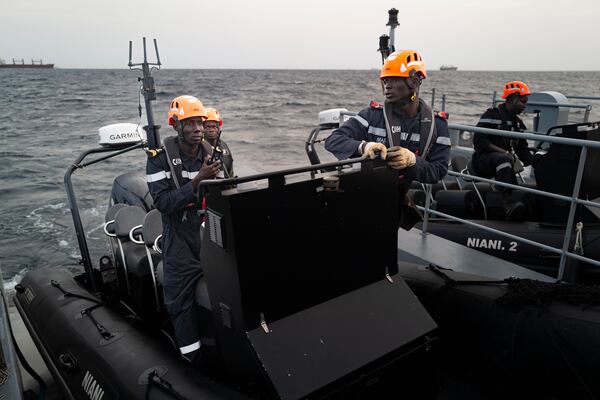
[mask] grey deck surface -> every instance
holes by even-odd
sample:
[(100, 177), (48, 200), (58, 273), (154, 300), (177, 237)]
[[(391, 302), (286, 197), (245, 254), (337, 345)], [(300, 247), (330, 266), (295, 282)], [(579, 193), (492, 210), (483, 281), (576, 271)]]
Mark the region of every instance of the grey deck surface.
[(455, 271), (488, 277), (496, 279), (503, 279), (511, 277), (534, 279), (539, 281), (556, 282), (553, 278), (522, 267), (518, 265), (450, 241), (430, 233), (423, 235), (421, 230), (414, 228), (409, 231), (400, 229), (398, 233), (398, 259), (401, 261), (425, 264), (432, 263), (445, 268), (449, 268)]

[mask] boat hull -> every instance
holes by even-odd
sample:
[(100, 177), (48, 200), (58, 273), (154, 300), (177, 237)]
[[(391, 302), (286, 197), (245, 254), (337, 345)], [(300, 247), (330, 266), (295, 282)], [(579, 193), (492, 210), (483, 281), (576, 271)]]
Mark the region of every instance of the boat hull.
[[(149, 376), (153, 371), (172, 386), (175, 391), (185, 398), (220, 399), (242, 399), (246, 397), (208, 378), (191, 368), (177, 354), (176, 350), (165, 345), (159, 334), (151, 335), (138, 329), (134, 323), (111, 309), (102, 305), (82, 314), (83, 310), (96, 306), (95, 297), (79, 286), (67, 272), (45, 269), (41, 269), (27, 273), (14, 300), (25, 323), (56, 381), (62, 386), (69, 399), (161, 399), (167, 396), (164, 391), (154, 385), (148, 385)], [(57, 282), (65, 291), (86, 297), (66, 296), (51, 282)], [(103, 337), (96, 323), (101, 324), (113, 337)]]
[[(428, 232), (460, 244), (526, 267), (553, 277), (557, 277), (560, 259), (560, 255), (541, 248), (511, 239), (504, 236), (479, 229), (467, 229), (460, 223), (444, 220), (430, 220), (428, 224)], [(556, 248), (562, 248), (565, 232), (564, 225), (548, 224), (533, 222), (473, 221), (481, 225), (537, 242)], [(600, 282), (600, 269), (592, 265), (568, 259), (567, 270), (569, 281), (595, 283)], [(600, 224), (584, 224), (582, 232), (582, 242), (585, 256), (594, 259), (600, 259)], [(577, 235), (573, 231), (568, 249), (574, 248)]]

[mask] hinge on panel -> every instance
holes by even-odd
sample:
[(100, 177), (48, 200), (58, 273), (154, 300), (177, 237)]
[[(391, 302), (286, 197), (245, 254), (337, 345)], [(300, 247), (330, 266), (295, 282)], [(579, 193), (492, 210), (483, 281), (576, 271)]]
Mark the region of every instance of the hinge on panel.
[(260, 313), (260, 323), (262, 328), (267, 334), (270, 333), (270, 330), (266, 322), (265, 318), (264, 313)]
[(392, 278), (389, 273), (388, 267), (385, 267), (385, 276), (387, 280), (391, 283), (395, 283), (394, 282)]

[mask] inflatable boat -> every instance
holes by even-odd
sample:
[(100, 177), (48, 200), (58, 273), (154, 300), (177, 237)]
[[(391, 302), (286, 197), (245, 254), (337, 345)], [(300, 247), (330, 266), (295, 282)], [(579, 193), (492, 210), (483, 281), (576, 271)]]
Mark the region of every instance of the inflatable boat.
[[(521, 184), (520, 188), (513, 191), (513, 198), (526, 204), (528, 211), (524, 221), (505, 221), (501, 194), (492, 182), (476, 182), (476, 178), (468, 178), (476, 174), (467, 160), (459, 156), (453, 158), (449, 175), (456, 180), (445, 185), (433, 185), (431, 192), (432, 208), (436, 211), (481, 225), (484, 229), (465, 229), (461, 221), (434, 217), (428, 221), (427, 230), (434, 234), (544, 273), (557, 278), (561, 254), (547, 248), (561, 249), (566, 242), (567, 250), (594, 260), (600, 260), (600, 208), (594, 208), (592, 204), (577, 204), (570, 218), (570, 199), (573, 194), (578, 168), (582, 168), (578, 199), (597, 202), (600, 197), (600, 182), (594, 172), (598, 169), (600, 161), (600, 150), (597, 146), (600, 135), (600, 123), (582, 123), (556, 127), (549, 132), (552, 137), (585, 140), (591, 146), (588, 150), (584, 162), (580, 163), (580, 149), (575, 146), (549, 142), (538, 151), (534, 162), (535, 184)], [(572, 282), (599, 283), (600, 270), (597, 266), (584, 261), (569, 258), (568, 275), (564, 278)], [(421, 206), (425, 206), (425, 190), (416, 184), (411, 192), (412, 199)], [(548, 197), (543, 193), (565, 196), (567, 200)], [(573, 220), (571, 232), (566, 232), (569, 219)], [(547, 247), (539, 247), (530, 242), (538, 242)], [(529, 242), (518, 241), (522, 237)], [(508, 237), (499, 232), (513, 235)]]
[[(202, 319), (203, 365), (196, 370), (179, 354), (163, 304), (161, 250), (162, 227), (142, 176), (136, 173), (120, 174), (114, 181), (104, 227), (109, 250), (95, 262), (90, 255), (70, 175), (109, 158), (160, 149), (158, 129), (153, 122), (150, 103), (155, 93), (147, 60), (140, 64), (148, 124), (142, 132), (136, 125), (101, 128), (101, 146), (82, 153), (65, 173), (65, 185), (82, 259), (74, 275), (66, 269), (39, 269), (27, 273), (16, 289), (15, 304), (52, 375), (68, 399), (352, 399), (379, 398), (460, 399), (468, 398), (535, 397), (551, 393), (553, 398), (599, 398), (600, 389), (591, 376), (599, 368), (597, 351), (598, 319), (594, 291), (578, 297), (579, 288), (556, 297), (532, 295), (514, 304), (505, 300), (520, 280), (491, 282), (489, 277), (461, 275), (441, 268), (399, 261), (397, 174), (382, 161), (355, 159), (229, 179), (202, 182), (207, 197), (201, 251), (204, 274), (196, 288), (196, 303)], [(367, 219), (356, 217), (365, 204), (377, 204)], [(519, 367), (536, 369), (528, 372), (531, 379), (505, 372), (522, 373)], [(554, 292), (564, 284), (553, 284), (542, 292)], [(509, 273), (519, 275), (519, 266), (511, 266)], [(551, 387), (541, 376), (556, 378)], [(121, 128), (127, 134), (110, 134)], [(467, 260), (448, 260), (461, 264)]]
[[(162, 290), (161, 240), (162, 228), (160, 214), (153, 207), (144, 178), (135, 173), (119, 175), (114, 182), (104, 228), (110, 251), (94, 262), (90, 254), (71, 177), (74, 172), (122, 154), (146, 157), (143, 147), (148, 151), (159, 149), (158, 127), (153, 124), (150, 101), (154, 92), (150, 64), (145, 59), (142, 66), (148, 125), (143, 132), (134, 125), (111, 126), (100, 129), (101, 146), (82, 153), (65, 172), (65, 186), (81, 253), (83, 271), (74, 275), (66, 270), (42, 269), (28, 272), (16, 288), (15, 304), (54, 379), (69, 399), (224, 399), (379, 398), (402, 395), (417, 398), (434, 398), (437, 394), (438, 326), (401, 278), (391, 278), (396, 274), (397, 204), (394, 173), (383, 164), (355, 160), (221, 180), (203, 181), (206, 205), (201, 251), (204, 275), (197, 285), (196, 302), (202, 321), (202, 364), (196, 370), (183, 358), (173, 340), (173, 330), (164, 309)], [(380, 206), (370, 224), (355, 224), (355, 209), (378, 198)], [(319, 174), (321, 168), (340, 168), (351, 163), (360, 165), (351, 172)], [(384, 240), (360, 242), (365, 232), (381, 235)], [(361, 243), (361, 253), (354, 250)]]

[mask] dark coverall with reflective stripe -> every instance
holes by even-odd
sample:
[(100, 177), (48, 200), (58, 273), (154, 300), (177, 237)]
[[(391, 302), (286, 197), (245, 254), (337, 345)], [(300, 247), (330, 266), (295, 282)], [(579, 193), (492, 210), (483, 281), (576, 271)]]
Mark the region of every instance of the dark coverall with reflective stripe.
[[(417, 155), (415, 165), (404, 169), (400, 173), (404, 176), (405, 188), (411, 181), (416, 180), (422, 183), (435, 183), (439, 181), (447, 174), (450, 149), (451, 144), (446, 120), (436, 115), (435, 119), (437, 138), (425, 158), (419, 156), (420, 136), (418, 118), (413, 118), (416, 122), (408, 120), (406, 125), (402, 127), (401, 138), (401, 143), (397, 144), (408, 149)], [(362, 141), (382, 143), (389, 147), (386, 131), (383, 108), (372, 106), (360, 111), (357, 116), (351, 118), (332, 132), (325, 142), (325, 148), (336, 156), (339, 160), (361, 156), (358, 147)]]
[[(489, 144), (491, 143), (505, 150), (510, 152), (512, 147), (517, 155), (524, 165), (530, 165), (533, 157), (528, 148), (527, 140), (521, 139), (513, 139), (505, 137), (475, 133), (473, 141), (475, 151), (472, 157), (473, 166), (480, 176), (489, 178), (494, 177), (499, 181), (513, 184), (517, 184), (516, 176), (513, 171), (513, 159), (511, 155), (497, 152), (490, 149)], [(527, 128), (517, 115), (508, 113), (503, 103), (497, 107), (487, 109), (478, 122), (477, 126), (486, 128), (518, 132)]]
[(198, 213), (198, 194), (194, 192), (191, 181), (198, 173), (207, 154), (201, 145), (198, 157), (193, 158), (181, 153), (183, 181), (180, 188), (176, 188), (164, 151), (153, 157), (149, 157), (146, 165), (148, 186), (156, 208), (161, 212), (163, 225), (162, 249), (164, 278), (164, 288), (165, 304), (174, 326), (176, 338), (182, 354), (188, 354), (200, 349), (199, 317), (195, 299), (195, 288), (202, 275), (202, 269), (200, 265), (200, 227), (201, 223)]

